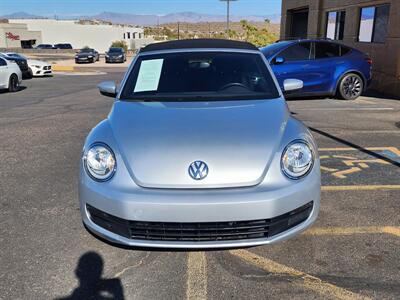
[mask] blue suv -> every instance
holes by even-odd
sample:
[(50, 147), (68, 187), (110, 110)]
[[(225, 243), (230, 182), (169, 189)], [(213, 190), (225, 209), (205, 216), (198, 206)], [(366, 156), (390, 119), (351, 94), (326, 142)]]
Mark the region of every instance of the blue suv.
[(304, 83), (303, 89), (289, 96), (303, 97), (312, 96), (336, 96), (348, 100), (356, 99), (367, 87), (371, 80), (371, 76), (372, 60), (365, 54), (353, 48), (334, 42), (327, 40), (310, 40), (305, 40), (280, 41), (260, 49), (269, 62), (281, 87), (283, 87), (283, 80), (290, 78), (301, 79)]

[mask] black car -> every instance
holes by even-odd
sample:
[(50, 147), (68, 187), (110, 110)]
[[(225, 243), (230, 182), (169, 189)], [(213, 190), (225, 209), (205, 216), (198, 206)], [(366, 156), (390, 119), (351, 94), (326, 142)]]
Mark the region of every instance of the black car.
[(53, 49), (53, 46), (50, 44), (40, 44), (36, 46), (36, 49)]
[(95, 50), (91, 48), (82, 48), (75, 56), (75, 63), (85, 63), (83, 62), (94, 63), (95, 61), (99, 61), (99, 53)]
[(1, 57), (9, 61), (14, 61), (19, 67), (21, 71), (23, 79), (28, 79), (32, 78), (32, 74), (28, 66), (27, 60), (25, 58), (18, 56), (10, 56), (6, 54), (0, 54), (0, 58)]
[(72, 45), (68, 43), (58, 43), (60, 44), (55, 44), (53, 47), (53, 49), (73, 49)]
[(108, 52), (105, 53), (105, 62), (107, 63), (118, 62), (122, 63), (126, 61), (126, 55), (124, 49), (119, 47), (111, 47)]

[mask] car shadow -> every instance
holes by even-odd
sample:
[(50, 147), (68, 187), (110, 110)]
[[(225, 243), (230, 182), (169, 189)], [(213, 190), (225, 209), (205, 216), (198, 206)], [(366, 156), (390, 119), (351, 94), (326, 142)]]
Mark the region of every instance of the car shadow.
[(380, 154), (373, 151), (367, 149), (351, 142), (338, 137), (321, 130), (312, 127), (308, 127), (311, 131), (319, 134), (340, 143), (355, 149), (366, 154), (387, 162), (394, 166), (395, 166), (400, 168), (400, 162), (398, 162)]
[[(12, 94), (14, 93), (10, 93), (7, 89), (0, 89), (0, 94), (4, 94), (8, 93)], [(20, 86), (18, 91), (15, 93), (17, 93), (26, 89), (28, 87), (22, 86)]]
[(367, 90), (362, 96), (373, 98), (377, 98), (382, 99), (382, 98), (386, 100), (400, 100), (400, 97), (396, 96), (383, 94), (380, 92), (373, 90)]
[(87, 252), (80, 257), (78, 264), (75, 270), (75, 274), (79, 281), (79, 286), (68, 296), (54, 299), (57, 300), (69, 300), (92, 299), (106, 299), (121, 300), (125, 299), (122, 284), (119, 278), (114, 278), (108, 279), (102, 278), (102, 275), (104, 263), (102, 258), (98, 253), (91, 251), (92, 252)]

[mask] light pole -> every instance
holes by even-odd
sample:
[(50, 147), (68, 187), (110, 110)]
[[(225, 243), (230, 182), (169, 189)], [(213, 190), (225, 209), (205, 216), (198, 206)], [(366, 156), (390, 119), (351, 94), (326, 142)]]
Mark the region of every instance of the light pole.
[(226, 2), (227, 4), (227, 18), (226, 31), (229, 39), (230, 35), (229, 33), (230, 29), (230, 2), (234, 1), (238, 1), (236, 0), (221, 0), (219, 1)]

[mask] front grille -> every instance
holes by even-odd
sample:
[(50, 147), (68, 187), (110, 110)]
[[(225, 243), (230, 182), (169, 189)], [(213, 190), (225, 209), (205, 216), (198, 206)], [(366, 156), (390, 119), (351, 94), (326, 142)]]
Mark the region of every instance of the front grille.
[(43, 70), (51, 70), (51, 66), (45, 66), (44, 65)]
[(287, 230), (299, 224), (307, 219), (312, 210), (313, 202), (309, 203), (286, 214), (270, 219), (243, 221), (219, 222), (190, 222), (186, 223), (170, 222), (158, 222), (130, 221), (111, 215), (93, 207), (87, 204), (87, 209), (90, 215), (90, 219), (97, 225), (126, 238), (139, 240), (178, 241), (215, 241), (238, 240), (268, 238)]

